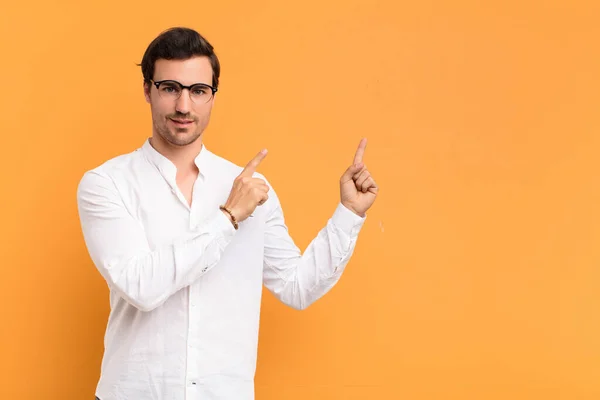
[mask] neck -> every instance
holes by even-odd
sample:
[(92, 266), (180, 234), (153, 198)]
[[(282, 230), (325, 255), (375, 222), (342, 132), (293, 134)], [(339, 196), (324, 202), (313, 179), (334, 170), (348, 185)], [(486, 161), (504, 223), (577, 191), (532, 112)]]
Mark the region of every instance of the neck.
[(150, 143), (154, 149), (171, 161), (176, 166), (178, 173), (178, 175), (182, 173), (185, 174), (198, 171), (195, 161), (196, 158), (202, 149), (202, 135), (194, 142), (188, 145), (182, 146), (176, 146), (166, 141), (159, 134), (153, 134)]

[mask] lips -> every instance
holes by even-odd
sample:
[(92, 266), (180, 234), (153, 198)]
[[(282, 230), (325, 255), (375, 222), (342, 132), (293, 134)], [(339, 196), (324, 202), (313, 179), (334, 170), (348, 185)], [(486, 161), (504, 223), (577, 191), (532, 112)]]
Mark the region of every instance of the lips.
[(173, 119), (169, 119), (177, 126), (187, 126), (193, 123), (195, 121), (191, 120), (185, 120)]

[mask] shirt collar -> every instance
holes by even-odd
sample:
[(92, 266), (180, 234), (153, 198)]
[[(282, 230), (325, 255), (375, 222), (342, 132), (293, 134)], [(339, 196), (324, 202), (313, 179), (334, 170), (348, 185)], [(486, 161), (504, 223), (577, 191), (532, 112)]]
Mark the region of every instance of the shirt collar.
[[(149, 137), (142, 145), (142, 150), (150, 162), (156, 166), (162, 174), (166, 175), (174, 179), (176, 174), (176, 167), (169, 159), (157, 151), (150, 143)], [(203, 142), (201, 150), (194, 160), (197, 167), (198, 167), (201, 178), (206, 178), (211, 172), (211, 162), (214, 157), (213, 153), (209, 151)]]

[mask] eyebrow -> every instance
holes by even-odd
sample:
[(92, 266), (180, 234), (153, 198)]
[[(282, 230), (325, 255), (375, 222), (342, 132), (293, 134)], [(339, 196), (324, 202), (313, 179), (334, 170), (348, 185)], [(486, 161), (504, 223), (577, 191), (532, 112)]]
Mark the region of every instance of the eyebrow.
[(165, 82), (169, 81), (176, 82), (182, 85), (183, 86), (190, 86), (199, 85), (212, 86), (211, 84), (202, 82), (198, 82), (192, 83), (189, 85), (185, 85), (181, 82), (174, 79), (161, 79), (159, 80), (154, 80), (154, 82)]

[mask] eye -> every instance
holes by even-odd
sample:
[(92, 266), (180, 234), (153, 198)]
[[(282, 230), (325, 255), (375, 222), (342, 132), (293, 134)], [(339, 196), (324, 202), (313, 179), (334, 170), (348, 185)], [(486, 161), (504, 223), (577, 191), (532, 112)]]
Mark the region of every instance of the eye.
[(161, 84), (159, 90), (164, 93), (170, 94), (179, 92), (179, 88), (176, 85), (168, 83), (164, 83), (166, 84)]
[(202, 87), (196, 87), (192, 88), (192, 95), (197, 96), (201, 96), (206, 95), (209, 91), (209, 89), (205, 87), (201, 86)]

